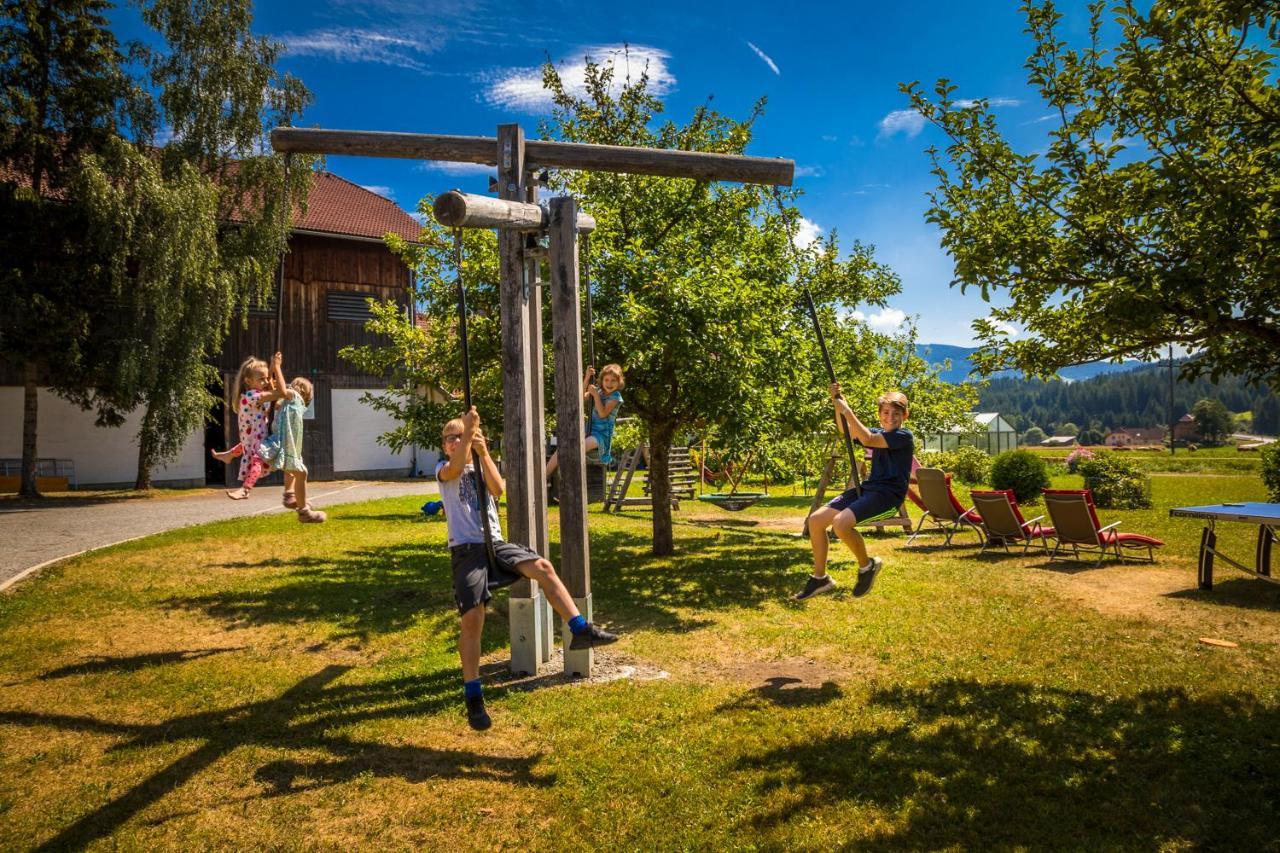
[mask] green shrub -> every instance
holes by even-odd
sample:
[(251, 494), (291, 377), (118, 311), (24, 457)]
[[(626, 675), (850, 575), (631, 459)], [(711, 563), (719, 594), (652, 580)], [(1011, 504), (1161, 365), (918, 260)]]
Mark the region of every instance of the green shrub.
[(1259, 452), (1261, 463), (1262, 480), (1267, 490), (1269, 502), (1280, 502), (1280, 442), (1273, 442), (1262, 447)]
[(1012, 489), (1018, 501), (1024, 503), (1034, 502), (1039, 498), (1043, 490), (1051, 485), (1045, 461), (1041, 457), (1027, 450), (1012, 450), (996, 456), (991, 465), (990, 474), (990, 483), (994, 489)]
[(983, 450), (970, 446), (962, 446), (952, 451), (922, 451), (915, 456), (923, 467), (936, 468), (952, 474), (955, 480), (970, 486), (979, 485), (986, 482), (990, 469), (991, 459)]
[(1092, 458), (1080, 460), (1077, 469), (1084, 479), (1084, 486), (1092, 491), (1095, 503), (1099, 508), (1114, 509), (1151, 508), (1150, 479), (1129, 460), (1113, 453), (1100, 453)]
[(969, 446), (961, 446), (952, 452), (954, 468), (949, 469), (957, 480), (969, 486), (979, 485), (986, 482), (990, 472), (991, 458), (987, 453), (975, 447)]

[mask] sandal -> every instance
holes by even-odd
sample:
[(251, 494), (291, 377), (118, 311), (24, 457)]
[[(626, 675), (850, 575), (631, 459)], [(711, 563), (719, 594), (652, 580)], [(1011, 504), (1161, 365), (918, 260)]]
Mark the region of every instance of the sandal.
[(282, 498), (282, 502), (284, 507), (292, 509), (297, 508), (296, 494), (291, 491), (284, 491)]
[(301, 523), (322, 523), (326, 521), (327, 517), (323, 511), (313, 510), (309, 505), (297, 510), (298, 521)]
[(239, 488), (241, 489), (229, 490), (226, 493), (228, 497), (234, 500), (244, 500), (248, 498), (250, 494), (250, 491), (244, 488)]

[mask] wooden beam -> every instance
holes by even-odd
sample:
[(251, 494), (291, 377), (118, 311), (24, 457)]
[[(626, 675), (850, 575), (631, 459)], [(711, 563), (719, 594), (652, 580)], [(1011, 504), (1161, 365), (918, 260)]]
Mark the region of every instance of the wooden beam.
[[(537, 204), (465, 193), (458, 190), (452, 190), (438, 196), (433, 205), (433, 215), (440, 224), (447, 227), (489, 228), (520, 231), (542, 231), (548, 226), (549, 213)], [(588, 214), (579, 213), (577, 226), (580, 233), (589, 233), (596, 229), (596, 220)]]
[[(526, 141), (526, 168), (544, 167), (786, 186), (793, 184), (795, 164), (792, 160), (715, 153), (549, 141)], [(474, 163), (494, 166), (498, 164), (498, 144), (496, 138), (441, 135), (278, 127), (272, 131), (272, 147), (278, 152), (364, 156)]]

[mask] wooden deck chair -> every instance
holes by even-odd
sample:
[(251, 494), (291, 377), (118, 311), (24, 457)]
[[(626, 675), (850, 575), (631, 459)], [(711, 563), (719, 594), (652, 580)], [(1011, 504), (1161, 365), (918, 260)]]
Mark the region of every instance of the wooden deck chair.
[(981, 525), (982, 519), (975, 508), (965, 509), (951, 490), (951, 476), (940, 469), (920, 467), (915, 473), (921, 499), (924, 504), (925, 512), (914, 533), (905, 544), (910, 545), (925, 529), (925, 523), (930, 522), (946, 536), (945, 544), (950, 545), (955, 534), (962, 529), (973, 530), (981, 539), (986, 539)]
[(981, 552), (994, 545), (1002, 545), (1008, 553), (1010, 544), (1024, 543), (1023, 556), (1033, 544), (1043, 548), (1045, 553), (1049, 553), (1048, 537), (1055, 536), (1055, 529), (1041, 525), (1044, 515), (1025, 521), (1013, 490), (972, 490), (970, 494), (987, 535)]
[(1108, 555), (1113, 553), (1117, 559), (1126, 559), (1126, 553), (1134, 554), (1134, 559), (1144, 559), (1136, 554), (1144, 549), (1148, 552), (1145, 561), (1154, 562), (1154, 549), (1164, 544), (1161, 540), (1135, 533), (1122, 533), (1116, 530), (1120, 521), (1102, 527), (1097, 516), (1091, 489), (1050, 489), (1044, 491), (1044, 499), (1055, 529), (1056, 544), (1049, 557), (1054, 558), (1064, 546), (1070, 546), (1077, 560), (1081, 553), (1098, 555), (1097, 566), (1101, 565)]

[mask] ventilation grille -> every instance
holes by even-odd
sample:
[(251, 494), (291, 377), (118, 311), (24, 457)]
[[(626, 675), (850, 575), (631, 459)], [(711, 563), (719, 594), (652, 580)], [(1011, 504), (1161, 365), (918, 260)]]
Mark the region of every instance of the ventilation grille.
[(327, 317), (329, 321), (348, 322), (365, 322), (372, 319), (372, 313), (368, 304), (368, 295), (360, 293), (337, 291), (327, 291)]

